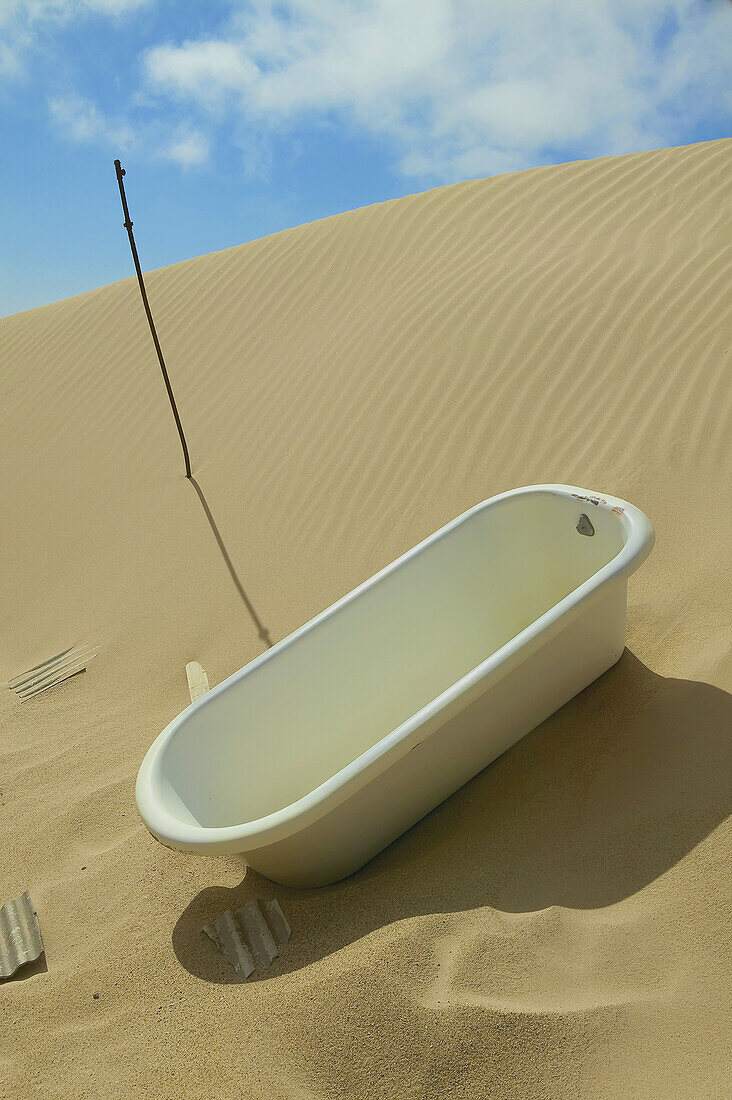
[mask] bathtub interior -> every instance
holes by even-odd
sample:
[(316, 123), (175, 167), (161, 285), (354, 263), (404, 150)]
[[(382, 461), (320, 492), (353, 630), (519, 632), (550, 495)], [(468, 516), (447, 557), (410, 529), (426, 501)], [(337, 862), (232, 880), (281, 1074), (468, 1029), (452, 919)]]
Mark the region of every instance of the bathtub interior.
[[(614, 512), (556, 493), (537, 491), (492, 502), (286, 647), (186, 714), (163, 750), (155, 776), (156, 798), (177, 818), (213, 828), (252, 821), (291, 804), (346, 766), (561, 600), (620, 553), (625, 532)], [(596, 533), (590, 538), (575, 529), (581, 512), (590, 516)]]

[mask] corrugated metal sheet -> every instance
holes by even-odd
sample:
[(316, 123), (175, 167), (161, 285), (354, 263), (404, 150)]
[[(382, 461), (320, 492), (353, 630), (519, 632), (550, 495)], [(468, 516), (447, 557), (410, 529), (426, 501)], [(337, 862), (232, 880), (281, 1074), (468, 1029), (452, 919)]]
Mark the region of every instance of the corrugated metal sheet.
[(5, 903), (0, 909), (0, 979), (12, 976), (20, 966), (38, 959), (44, 950), (37, 914), (27, 890), (21, 897)]
[(9, 680), (8, 685), (21, 699), (26, 700), (84, 670), (97, 654), (100, 646), (87, 643), (72, 647)]
[(250, 976), (258, 966), (269, 966), (279, 955), (278, 947), (288, 942), (291, 936), (291, 929), (276, 898), (259, 902), (254, 900), (234, 911), (228, 910), (213, 922), (204, 926), (203, 930), (220, 950), (236, 972), (245, 978)]

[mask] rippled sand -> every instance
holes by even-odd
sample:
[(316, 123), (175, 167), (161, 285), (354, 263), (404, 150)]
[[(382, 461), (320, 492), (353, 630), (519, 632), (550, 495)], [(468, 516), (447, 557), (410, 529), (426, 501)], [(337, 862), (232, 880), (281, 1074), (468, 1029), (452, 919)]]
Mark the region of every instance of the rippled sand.
[[(134, 777), (148, 743), (188, 703), (185, 663), (198, 659), (214, 684), (262, 651), (258, 631), (226, 568), (199, 500), (184, 478), (179, 445), (134, 280), (0, 321), (0, 452), (3, 474), (0, 672), (6, 680), (78, 641), (102, 645), (88, 671), (23, 704), (7, 687), (0, 695), (0, 902), (29, 888), (41, 918), (49, 968), (0, 986), (0, 1096), (349, 1098), (726, 1097), (730, 970), (728, 813), (732, 716), (729, 604), (731, 384), (732, 140), (540, 169), (461, 184), (355, 211), (149, 274), (148, 289), (200, 484), (252, 610), (275, 641), (470, 505), (503, 490), (532, 482), (567, 482), (625, 497), (647, 512), (657, 528), (656, 550), (630, 583), (627, 650), (620, 663), (353, 878), (309, 893), (275, 887), (231, 859), (173, 854), (147, 835), (134, 805)], [(272, 969), (240, 985), (199, 929), (226, 906), (277, 895), (293, 926), (293, 942)], [(144, 210), (135, 224), (144, 260)]]

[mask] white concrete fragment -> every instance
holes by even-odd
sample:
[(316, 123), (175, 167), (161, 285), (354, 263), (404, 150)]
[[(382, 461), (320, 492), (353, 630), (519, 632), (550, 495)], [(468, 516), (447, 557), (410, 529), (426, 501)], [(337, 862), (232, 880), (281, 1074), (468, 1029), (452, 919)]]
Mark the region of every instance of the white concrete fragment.
[(7, 978), (13, 975), (19, 967), (39, 958), (44, 949), (37, 914), (27, 890), (21, 897), (7, 902), (0, 909), (0, 978)]
[(207, 674), (198, 662), (193, 661), (186, 664), (186, 672), (191, 702), (192, 702), (204, 695), (210, 690)]

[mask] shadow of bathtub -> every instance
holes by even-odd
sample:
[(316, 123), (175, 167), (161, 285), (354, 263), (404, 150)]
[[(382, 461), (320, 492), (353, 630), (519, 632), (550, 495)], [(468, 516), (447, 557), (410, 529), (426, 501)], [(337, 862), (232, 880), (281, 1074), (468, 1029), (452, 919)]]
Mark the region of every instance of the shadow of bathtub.
[(301, 968), (386, 925), (406, 917), (487, 907), (510, 912), (536, 911), (553, 905), (583, 909), (607, 906), (637, 892), (680, 860), (724, 818), (729, 810), (732, 767), (732, 696), (708, 684), (656, 676), (627, 649), (617, 665), (516, 745), (352, 877), (331, 886), (299, 891), (275, 884), (249, 869), (237, 888), (211, 887), (195, 896), (175, 925), (172, 941), (177, 958), (190, 973), (212, 982), (231, 983), (238, 979), (200, 929), (208, 920), (253, 898), (278, 898), (293, 927), (293, 938), (280, 960), (249, 980), (265, 980)]

